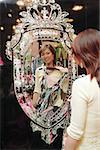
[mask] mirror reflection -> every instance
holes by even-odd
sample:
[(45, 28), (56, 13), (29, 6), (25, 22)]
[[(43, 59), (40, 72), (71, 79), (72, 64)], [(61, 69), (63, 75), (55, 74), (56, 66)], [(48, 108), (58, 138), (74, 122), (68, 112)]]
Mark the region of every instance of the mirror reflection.
[[(63, 47), (61, 42), (41, 41), (35, 41), (30, 44), (30, 45), (28, 49), (24, 54), (25, 55), (19, 57), (19, 56), (14, 58), (14, 66), (15, 86), (15, 90), (18, 101), (22, 108), (25, 112), (32, 120), (31, 124), (33, 131), (37, 131), (38, 130), (43, 131), (45, 128), (46, 132), (42, 136), (45, 141), (49, 142), (53, 142), (55, 138), (58, 128), (64, 128), (64, 126), (69, 124), (70, 110), (68, 113), (69, 102), (66, 100), (68, 100), (69, 92), (69, 74), (68, 67), (69, 69), (68, 62), (68, 53)], [(53, 135), (52, 141), (50, 141), (50, 137), (48, 137), (51, 133), (51, 128), (52, 130), (52, 137)], [(47, 134), (46, 136), (44, 135)]]
[[(49, 144), (53, 142), (57, 135), (58, 128), (66, 129), (64, 128), (69, 125), (70, 113), (70, 102), (72, 82), (76, 78), (77, 74), (77, 69), (74, 62), (72, 58), (71, 47), (71, 43), (74, 37), (74, 31), (68, 22), (66, 26), (66, 18), (68, 14), (67, 12), (63, 12), (58, 4), (53, 1), (46, 3), (46, 1), (43, 3), (35, 1), (35, 4), (27, 8), (27, 10), (20, 13), (22, 17), (21, 20), (22, 22), (18, 25), (17, 25), (15, 34), (10, 42), (7, 42), (7, 55), (11, 57), (13, 62), (14, 82), (14, 87), (16, 96), (19, 103), (21, 107), (29, 118), (32, 120), (30, 124), (34, 133), (36, 131), (41, 131), (41, 136), (43, 140)], [(41, 5), (41, 9), (39, 13), (38, 5)], [(44, 6), (48, 4), (49, 7)], [(34, 8), (35, 12), (32, 14)], [(47, 10), (50, 6), (51, 9)], [(42, 16), (40, 15), (42, 11)]]
[[(56, 51), (52, 45), (50, 44), (46, 45), (44, 45), (40, 48), (39, 53), (40, 57), (42, 61), (43, 62), (41, 66), (36, 69), (35, 76), (35, 86), (33, 96), (33, 106), (40, 112), (44, 114), (45, 113), (51, 110), (55, 111), (55, 110), (63, 105), (65, 97), (66, 92), (67, 94), (68, 84), (68, 69), (61, 66), (56, 65)], [(36, 111), (35, 109), (34, 111)]]

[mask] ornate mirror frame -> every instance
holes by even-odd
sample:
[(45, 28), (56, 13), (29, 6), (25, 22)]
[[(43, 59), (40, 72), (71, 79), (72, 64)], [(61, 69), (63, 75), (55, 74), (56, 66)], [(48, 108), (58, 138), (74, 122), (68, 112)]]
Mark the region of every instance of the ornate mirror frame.
[[(18, 101), (20, 105), (26, 114), (31, 120), (30, 124), (34, 133), (37, 130), (41, 131), (41, 136), (43, 140), (47, 143), (52, 143), (57, 135), (57, 129), (62, 128), (64, 129), (69, 123), (70, 114), (69, 113), (69, 103), (71, 95), (71, 91), (73, 80), (75, 80), (77, 76), (77, 66), (73, 60), (72, 55), (71, 48), (71, 44), (75, 36), (74, 32), (73, 27), (70, 23), (66, 22), (68, 21), (68, 12), (62, 11), (62, 10), (59, 4), (55, 3), (55, 0), (34, 0), (26, 9), (26, 11), (24, 11), (20, 12), (21, 18), (20, 17), (21, 23), (16, 26), (15, 34), (12, 37), (11, 41), (7, 41), (7, 45), (6, 54), (8, 58), (12, 61), (13, 61), (13, 68), (14, 86), (14, 90)], [(68, 57), (68, 79), (69, 81), (68, 88), (64, 104), (63, 104), (62, 108), (57, 109), (57, 110), (53, 115), (48, 117), (44, 115), (42, 115), (38, 113), (34, 113), (32, 109), (32, 97), (33, 89), (35, 82), (35, 78), (34, 74), (30, 68), (32, 67), (32, 60), (31, 45), (37, 41), (51, 41), (61, 43), (62, 47), (66, 50)], [(51, 136), (51, 132), (52, 134), (52, 139)]]

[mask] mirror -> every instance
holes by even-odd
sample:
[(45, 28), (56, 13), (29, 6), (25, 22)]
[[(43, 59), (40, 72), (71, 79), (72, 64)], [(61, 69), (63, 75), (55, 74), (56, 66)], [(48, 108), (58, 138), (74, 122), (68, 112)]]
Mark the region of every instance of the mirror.
[(15, 34), (12, 37), (11, 41), (7, 41), (7, 46), (6, 53), (8, 58), (13, 61), (14, 90), (18, 101), (21, 107), (26, 114), (31, 120), (30, 124), (34, 133), (36, 131), (41, 131), (41, 137), (45, 142), (49, 144), (53, 142), (57, 135), (57, 131), (60, 127), (64, 129), (68, 126), (70, 117), (70, 105), (71, 89), (73, 81), (77, 76), (77, 66), (73, 60), (71, 50), (71, 43), (75, 37), (73, 28), (71, 24), (67, 23), (67, 19), (68, 13), (66, 12), (62, 12), (60, 5), (53, 0), (43, 0), (39, 1), (35, 1), (27, 7), (27, 10), (20, 13), (21, 17), (21, 23), (16, 26)]

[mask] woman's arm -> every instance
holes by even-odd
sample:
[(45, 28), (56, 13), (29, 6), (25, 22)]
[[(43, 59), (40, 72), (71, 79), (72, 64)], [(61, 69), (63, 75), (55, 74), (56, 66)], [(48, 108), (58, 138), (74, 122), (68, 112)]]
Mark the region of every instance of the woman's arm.
[(34, 107), (36, 107), (38, 103), (40, 95), (40, 94), (35, 92), (33, 95), (33, 102), (32, 102)]
[(35, 75), (35, 86), (33, 96), (33, 106), (36, 107), (38, 103), (41, 91), (41, 86), (39, 76), (39, 69), (37, 69)]
[(63, 139), (64, 146), (64, 150), (76, 150), (76, 148), (78, 145), (79, 141), (74, 139), (69, 136), (64, 136)]
[(87, 116), (88, 104), (87, 100), (88, 102), (88, 95), (85, 88), (87, 87), (84, 88), (84, 83), (79, 81), (81, 81), (79, 78), (78, 80), (74, 82), (72, 89), (72, 95), (71, 104), (72, 108), (71, 117), (71, 122), (68, 128), (67, 127), (67, 132), (68, 136), (64, 139), (66, 139), (64, 144), (64, 148), (66, 148), (63, 150), (75, 150), (78, 144), (78, 142), (82, 137), (84, 133), (86, 122)]

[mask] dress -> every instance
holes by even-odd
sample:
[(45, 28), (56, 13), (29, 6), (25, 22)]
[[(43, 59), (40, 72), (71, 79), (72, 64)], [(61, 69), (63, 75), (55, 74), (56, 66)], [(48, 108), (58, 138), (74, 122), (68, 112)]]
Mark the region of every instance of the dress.
[[(35, 85), (34, 92), (36, 92), (40, 94), (40, 97), (38, 102), (36, 112), (33, 114), (39, 115), (35, 118), (34, 122), (38, 123), (38, 121), (41, 125), (41, 127), (36, 125), (35, 123), (31, 123), (31, 125), (33, 132), (39, 130), (41, 131), (41, 135), (42, 139), (46, 141), (47, 143), (51, 144), (57, 136), (57, 130), (62, 128), (62, 129), (66, 128), (69, 124), (70, 112), (69, 103), (67, 100), (68, 85), (69, 81), (68, 70), (65, 69), (67, 68), (60, 67), (56, 67), (56, 69), (52, 70), (53, 71), (49, 74), (46, 73), (46, 67), (44, 66), (42, 66), (36, 69), (35, 80)], [(51, 109), (49, 111), (49, 108), (53, 108)]]
[(91, 81), (90, 76), (91, 75), (87, 75), (87, 76), (80, 78), (75, 81), (74, 81), (72, 89), (72, 97), (71, 101), (72, 113), (71, 122), (67, 130), (68, 135), (74, 139), (79, 140), (80, 140), (80, 143), (77, 149), (78, 150), (100, 150), (100, 89), (97, 82), (95, 76)]
[(54, 69), (48, 76), (46, 73), (46, 67), (44, 66), (37, 68), (36, 72), (35, 87), (34, 92), (36, 92), (40, 94), (40, 100), (39, 102), (40, 104), (42, 99), (42, 104), (43, 106), (45, 102), (45, 108), (43, 109), (46, 109), (47, 105), (55, 106), (59, 107), (63, 105), (64, 99), (65, 98), (61, 97), (62, 92), (65, 93), (67, 93), (68, 87), (68, 74), (66, 68), (65, 69), (62, 67), (56, 67), (56, 69)]

